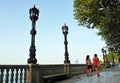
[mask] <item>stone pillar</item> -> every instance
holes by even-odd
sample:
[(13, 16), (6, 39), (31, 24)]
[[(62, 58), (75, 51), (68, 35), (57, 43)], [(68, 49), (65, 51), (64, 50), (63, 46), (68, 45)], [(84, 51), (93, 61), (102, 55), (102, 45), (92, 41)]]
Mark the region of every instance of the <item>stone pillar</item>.
[(64, 73), (68, 74), (69, 76), (71, 73), (71, 67), (70, 63), (64, 63)]
[(39, 73), (39, 65), (37, 64), (28, 64), (29, 67), (27, 68), (26, 73), (26, 83), (40, 83), (39, 78), (40, 78)]

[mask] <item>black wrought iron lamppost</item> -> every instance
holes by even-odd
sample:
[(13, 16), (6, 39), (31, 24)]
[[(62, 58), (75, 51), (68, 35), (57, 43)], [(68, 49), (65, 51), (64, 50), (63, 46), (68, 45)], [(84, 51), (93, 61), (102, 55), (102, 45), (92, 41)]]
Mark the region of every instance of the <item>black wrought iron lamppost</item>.
[(65, 23), (63, 27), (62, 25), (62, 32), (64, 36), (65, 42), (64, 40), (65, 48), (65, 55), (64, 53), (65, 57), (64, 63), (70, 63), (68, 50), (67, 45), (68, 44), (67, 39), (68, 29), (68, 25), (67, 27)]
[(105, 56), (105, 62), (108, 63), (107, 56), (107, 54), (106, 56), (107, 52), (108, 51), (104, 50)]
[(114, 58), (113, 54), (114, 50), (114, 47), (111, 47), (110, 49), (112, 56), (112, 63), (114, 63)]
[(104, 55), (105, 50), (103, 48), (101, 49), (103, 56), (103, 60), (105, 65), (105, 53)]
[(32, 22), (32, 28), (30, 32), (31, 36), (31, 45), (29, 51), (30, 51), (29, 56), (30, 56), (27, 62), (29, 63), (27, 64), (33, 63), (31, 64), (36, 64), (37, 63), (37, 59), (35, 58), (36, 54), (35, 51), (36, 53), (35, 42), (36, 29), (35, 28), (36, 22), (38, 19), (39, 14), (39, 10), (35, 7), (35, 4), (33, 8), (30, 8), (29, 12), (30, 18), (30, 19)]

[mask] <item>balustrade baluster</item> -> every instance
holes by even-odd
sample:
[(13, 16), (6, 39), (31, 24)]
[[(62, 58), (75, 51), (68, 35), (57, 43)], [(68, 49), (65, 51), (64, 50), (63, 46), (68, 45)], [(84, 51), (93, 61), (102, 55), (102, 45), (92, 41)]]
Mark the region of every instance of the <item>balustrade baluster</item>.
[(22, 79), (23, 73), (23, 68), (20, 68), (20, 83), (22, 83)]
[(9, 69), (6, 69), (6, 81), (5, 79), (6, 83), (8, 83), (9, 79)]
[(0, 83), (26, 83), (26, 67), (28, 66), (20, 65), (0, 65)]
[(26, 67), (24, 70), (24, 83), (26, 83)]
[(1, 82), (0, 83), (3, 83), (3, 79), (4, 75), (3, 72), (4, 74), (4, 69), (1, 69), (1, 81), (0, 79)]
[(16, 72), (16, 78), (15, 79), (16, 83), (18, 83), (18, 71), (19, 69), (17, 67)]
[(14, 78), (13, 80), (14, 74), (14, 69), (12, 67), (11, 72), (11, 78), (10, 79), (11, 83), (13, 83)]

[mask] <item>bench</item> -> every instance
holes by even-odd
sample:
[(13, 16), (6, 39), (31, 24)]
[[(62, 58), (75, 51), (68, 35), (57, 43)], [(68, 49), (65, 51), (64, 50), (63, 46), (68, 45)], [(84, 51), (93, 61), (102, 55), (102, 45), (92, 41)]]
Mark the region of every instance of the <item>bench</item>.
[(55, 74), (51, 75), (43, 76), (43, 83), (52, 83), (56, 81), (66, 79), (67, 78), (67, 74), (63, 73), (59, 73), (61, 74)]

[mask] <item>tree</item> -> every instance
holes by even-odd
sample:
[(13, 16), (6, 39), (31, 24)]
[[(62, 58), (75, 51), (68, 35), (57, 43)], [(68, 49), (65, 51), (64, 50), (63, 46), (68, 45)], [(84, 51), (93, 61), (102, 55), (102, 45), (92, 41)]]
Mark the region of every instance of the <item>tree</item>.
[(118, 0), (74, 0), (74, 16), (76, 20), (77, 20), (79, 25), (86, 26), (88, 28), (93, 29), (95, 28), (99, 30), (98, 35), (101, 35), (103, 40), (105, 40), (107, 45), (112, 46), (113, 46), (118, 50), (120, 50), (120, 41), (119, 43), (120, 39), (120, 1)]

